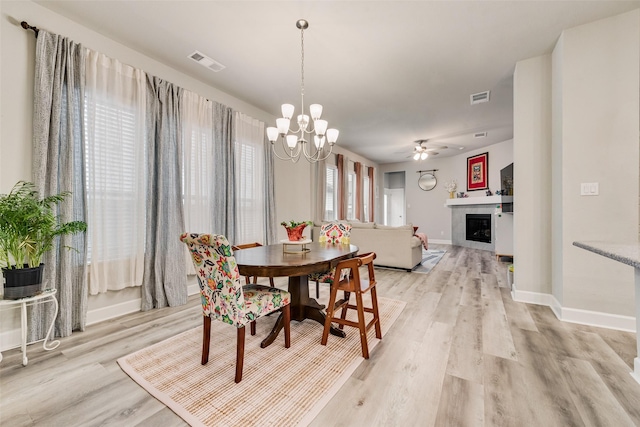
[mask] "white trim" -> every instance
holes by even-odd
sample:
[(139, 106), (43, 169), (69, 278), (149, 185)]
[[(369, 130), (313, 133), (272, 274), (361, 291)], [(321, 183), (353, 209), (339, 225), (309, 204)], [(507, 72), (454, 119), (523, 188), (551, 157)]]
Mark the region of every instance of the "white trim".
[(139, 312), (141, 307), (141, 298), (136, 298), (136, 299), (127, 301), (88, 311), (87, 313), (86, 326), (90, 326), (98, 323), (132, 313)]
[(635, 317), (618, 315), (614, 314), (571, 308), (562, 308), (562, 320), (569, 322), (618, 330), (630, 332), (636, 332)]
[(428, 243), (441, 244), (453, 245), (451, 240), (435, 239), (428, 239)]
[(551, 294), (523, 291), (518, 291), (514, 283), (512, 293), (512, 297), (513, 301), (549, 306), (559, 320), (567, 322), (605, 328), (631, 332), (636, 332), (635, 321), (635, 317), (618, 315), (614, 314), (594, 311), (563, 307), (555, 297)]
[[(87, 312), (87, 320), (86, 325), (88, 326), (125, 315), (140, 311), (141, 303), (141, 298), (137, 298), (137, 299), (124, 302), (97, 309), (91, 310)], [(196, 283), (187, 285), (187, 295), (190, 296), (199, 293), (199, 285)]]

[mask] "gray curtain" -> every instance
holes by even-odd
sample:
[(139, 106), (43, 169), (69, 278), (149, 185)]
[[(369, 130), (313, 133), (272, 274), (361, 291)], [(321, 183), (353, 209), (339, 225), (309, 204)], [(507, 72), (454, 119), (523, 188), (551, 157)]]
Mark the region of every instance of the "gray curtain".
[(266, 244), (272, 244), (276, 243), (277, 234), (275, 196), (275, 179), (274, 158), (271, 147), (271, 143), (267, 139), (265, 133), (264, 144), (264, 160), (265, 164), (264, 168), (265, 202), (265, 240)]
[(214, 233), (225, 235), (230, 242), (235, 242), (236, 195), (235, 188), (235, 157), (234, 142), (233, 110), (222, 104), (214, 103), (214, 167), (215, 173), (214, 182), (214, 199), (219, 207), (216, 212), (212, 212), (213, 218)]
[[(85, 65), (86, 53), (85, 49), (67, 38), (40, 30), (36, 44), (36, 55), (34, 89), (33, 140), (33, 173), (34, 181), (41, 196), (48, 196), (67, 191), (71, 192), (71, 196), (58, 206), (58, 214), (62, 222), (79, 220), (86, 221), (86, 199), (85, 190), (83, 125)], [(48, 288), (57, 288), (57, 298), (59, 302), (59, 312), (55, 325), (55, 336), (62, 337), (70, 335), (73, 330), (85, 330), (87, 303), (87, 283), (86, 279), (87, 245), (84, 232), (71, 236), (63, 236), (45, 256), (44, 280)], [(44, 338), (53, 316), (51, 304), (33, 306), (30, 317), (28, 336), (29, 341)], [(76, 250), (69, 250), (64, 247), (72, 247)]]
[(186, 270), (183, 245), (179, 240), (179, 236), (184, 230), (184, 215), (182, 202), (181, 173), (181, 156), (180, 97), (182, 89), (170, 83), (153, 76), (147, 76), (147, 135), (146, 146), (148, 163), (147, 170), (147, 194), (146, 198), (147, 210), (144, 274), (142, 288), (142, 310), (186, 304), (187, 298)]

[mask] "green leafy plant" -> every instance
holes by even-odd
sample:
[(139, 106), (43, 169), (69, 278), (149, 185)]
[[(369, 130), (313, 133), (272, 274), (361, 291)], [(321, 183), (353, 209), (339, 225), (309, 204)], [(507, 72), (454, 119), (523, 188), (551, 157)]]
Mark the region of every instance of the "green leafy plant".
[(304, 224), (308, 226), (312, 226), (314, 222), (310, 221), (305, 221), (299, 222), (292, 220), (290, 221), (284, 221), (280, 223), (282, 226), (292, 228), (296, 227), (296, 226)]
[(0, 195), (0, 267), (15, 269), (23, 268), (26, 263), (31, 268), (39, 266), (45, 253), (53, 248), (54, 240), (57, 236), (86, 231), (87, 227), (86, 223), (82, 221), (73, 221), (61, 224), (53, 209), (57, 204), (65, 200), (71, 193), (65, 192), (47, 197), (41, 199), (32, 182), (18, 181), (9, 194)]

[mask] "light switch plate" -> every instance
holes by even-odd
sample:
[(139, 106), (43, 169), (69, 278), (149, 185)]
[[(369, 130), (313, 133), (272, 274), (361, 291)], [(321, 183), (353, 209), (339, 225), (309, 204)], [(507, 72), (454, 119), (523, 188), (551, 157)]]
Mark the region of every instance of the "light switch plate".
[(599, 183), (595, 182), (597, 183), (581, 183), (580, 194), (580, 195), (585, 196), (592, 196), (599, 195)]

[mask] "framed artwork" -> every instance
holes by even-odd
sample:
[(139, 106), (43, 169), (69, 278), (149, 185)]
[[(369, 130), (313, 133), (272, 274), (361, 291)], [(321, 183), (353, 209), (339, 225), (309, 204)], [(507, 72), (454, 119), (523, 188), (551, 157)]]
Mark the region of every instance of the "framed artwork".
[(482, 190), (488, 189), (488, 152), (467, 158), (467, 191)]

